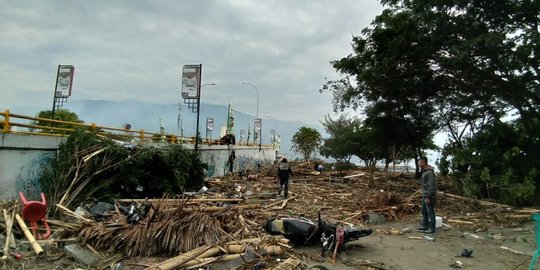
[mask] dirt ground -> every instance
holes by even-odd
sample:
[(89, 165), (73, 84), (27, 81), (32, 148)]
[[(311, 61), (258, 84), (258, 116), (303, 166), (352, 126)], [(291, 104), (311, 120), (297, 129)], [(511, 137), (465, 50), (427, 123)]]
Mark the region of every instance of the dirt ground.
[[(430, 241), (423, 239), (424, 234), (415, 231), (402, 235), (391, 235), (376, 231), (371, 235), (350, 243), (338, 254), (337, 263), (309, 261), (308, 265), (323, 265), (330, 269), (385, 269), (402, 270), (415, 269), (419, 270), (442, 269), (453, 269), (452, 265), (456, 260), (462, 263), (461, 269), (528, 269), (531, 257), (535, 250), (534, 233), (532, 223), (516, 230), (507, 228), (492, 228), (487, 231), (472, 233), (484, 239), (479, 239), (466, 235), (467, 231), (446, 227), (439, 229), (433, 237), (435, 241)], [(417, 224), (413, 222), (393, 222), (370, 227), (377, 229), (384, 229), (395, 228), (399, 229), (412, 228)], [(472, 257), (463, 257), (459, 256), (463, 249), (473, 250)], [(303, 247), (303, 251), (312, 254), (318, 253), (319, 249), (311, 247)], [(529, 255), (521, 255), (499, 248), (504, 246)], [(381, 268), (371, 267), (364, 264), (368, 260)], [(409, 237), (422, 237), (421, 240), (409, 239)]]
[[(270, 269), (286, 258), (292, 256), (304, 262), (304, 270), (318, 264), (330, 269), (420, 270), (425, 269), (451, 269), (459, 260), (462, 269), (527, 269), (536, 247), (533, 222), (528, 217), (533, 209), (525, 209), (529, 212), (518, 212), (524, 209), (511, 209), (503, 205), (484, 203), (452, 196), (443, 195), (438, 198), (436, 214), (443, 217), (444, 225), (433, 236), (433, 241), (426, 240), (423, 234), (415, 231), (420, 217), (418, 204), (419, 196), (417, 183), (411, 174), (393, 173), (377, 173), (371, 184), (365, 171), (351, 171), (338, 176), (327, 173), (315, 175), (310, 172), (311, 165), (307, 164), (303, 170), (298, 164), (290, 189), (290, 201), (276, 195), (275, 173), (273, 167), (259, 174), (255, 180), (245, 179), (237, 175), (212, 180), (207, 183), (209, 191), (200, 198), (244, 198), (242, 204), (257, 204), (258, 208), (224, 212), (232, 218), (222, 224), (223, 228), (240, 239), (268, 235), (261, 227), (270, 218), (278, 216), (305, 217), (315, 220), (319, 210), (324, 220), (333, 220), (344, 226), (362, 226), (374, 229), (371, 235), (346, 244), (338, 254), (335, 265), (321, 255), (319, 247), (295, 247), (282, 256), (266, 257), (266, 267), (257, 269)], [(0, 269), (91, 269), (79, 264), (59, 247), (52, 246), (46, 248), (45, 256), (36, 257), (31, 250), (19, 251), (23, 256), (21, 260), (0, 261)], [(141, 258), (137, 257), (123, 260), (122, 269), (144, 269), (167, 258), (161, 257)], [(368, 213), (376, 213), (386, 217), (387, 222), (369, 223)], [(452, 193), (452, 184), (440, 178), (439, 190)], [(472, 257), (459, 257), (463, 249), (473, 250)], [(343, 175), (355, 176), (343, 182)], [(114, 255), (101, 250), (105, 257)], [(245, 225), (244, 218), (250, 222), (251, 226)], [(62, 225), (52, 229), (61, 230)], [(215, 267), (202, 269), (224, 269)], [(235, 269), (255, 269), (251, 267)], [(243, 216), (240, 223), (238, 216)]]

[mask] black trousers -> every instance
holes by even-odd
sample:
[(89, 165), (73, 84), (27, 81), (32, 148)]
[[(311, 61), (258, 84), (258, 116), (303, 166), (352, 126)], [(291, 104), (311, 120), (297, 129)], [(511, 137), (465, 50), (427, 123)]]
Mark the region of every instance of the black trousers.
[[(422, 196), (422, 203), (421, 210), (423, 219), (422, 223), (422, 227), (425, 228), (435, 231), (435, 225), (436, 220), (435, 219), (436, 217), (435, 212), (436, 196)], [(426, 198), (429, 198), (430, 202), (430, 204), (426, 203)]]
[(280, 183), (279, 192), (280, 194), (283, 187), (284, 189), (284, 195), (286, 199), (288, 195), (289, 178), (280, 178)]

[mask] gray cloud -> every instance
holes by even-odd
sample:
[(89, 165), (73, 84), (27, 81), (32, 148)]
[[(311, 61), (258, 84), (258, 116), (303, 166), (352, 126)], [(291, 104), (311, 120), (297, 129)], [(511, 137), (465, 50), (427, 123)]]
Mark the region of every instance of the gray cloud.
[(331, 96), (317, 93), (326, 77), (338, 77), (328, 62), (348, 55), (351, 51), (350, 43), (353, 35), (358, 35), (383, 8), (375, 1), (331, 0), (305, 1), (232, 1), (8, 1), (0, 11), (0, 88), (3, 94), (0, 103), (0, 109), (18, 106), (47, 106), (51, 103), (57, 64), (73, 64), (76, 68), (72, 99), (140, 100), (164, 104), (179, 103), (181, 67), (185, 64), (203, 63), (203, 83), (216, 83), (217, 85), (203, 88), (202, 102), (212, 104), (226, 104), (231, 101), (236, 109), (255, 114), (255, 91), (240, 82), (250, 82), (258, 87), (260, 94), (259, 115), (287, 120), (297, 120), (315, 124), (331, 111)]

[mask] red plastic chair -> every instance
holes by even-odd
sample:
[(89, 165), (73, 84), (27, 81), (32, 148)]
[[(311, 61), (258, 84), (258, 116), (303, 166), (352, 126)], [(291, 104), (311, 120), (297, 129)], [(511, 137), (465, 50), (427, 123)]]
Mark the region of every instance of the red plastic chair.
[[(22, 215), (23, 219), (28, 221), (30, 223), (35, 239), (47, 239), (51, 235), (51, 231), (47, 222), (46, 218), (47, 208), (46, 199), (44, 193), (41, 193), (41, 201), (28, 201), (22, 192), (19, 192), (19, 196), (24, 206), (23, 208)], [(44, 225), (46, 232), (45, 234), (39, 234), (38, 222), (41, 221)]]

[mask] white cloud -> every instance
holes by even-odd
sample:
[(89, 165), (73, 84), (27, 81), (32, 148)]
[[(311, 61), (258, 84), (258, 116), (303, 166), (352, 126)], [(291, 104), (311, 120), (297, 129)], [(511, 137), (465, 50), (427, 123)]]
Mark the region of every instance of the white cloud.
[(316, 123), (331, 111), (331, 95), (317, 93), (325, 78), (337, 76), (328, 62), (348, 55), (352, 51), (350, 44), (353, 35), (358, 35), (382, 9), (378, 2), (367, 0), (319, 1), (215, 1), (12, 1), (5, 3), (0, 13), (0, 86), (3, 93), (0, 107), (29, 106), (48, 106), (51, 102), (57, 64), (73, 64), (76, 69), (72, 99), (138, 100), (166, 104), (180, 102), (179, 89), (181, 67), (185, 64), (203, 63), (203, 83), (214, 83), (218, 85), (204, 88), (202, 103), (227, 104), (230, 98), (232, 103), (250, 113), (255, 111), (255, 92), (240, 82), (252, 82), (260, 91), (259, 115), (270, 115), (275, 118)]

